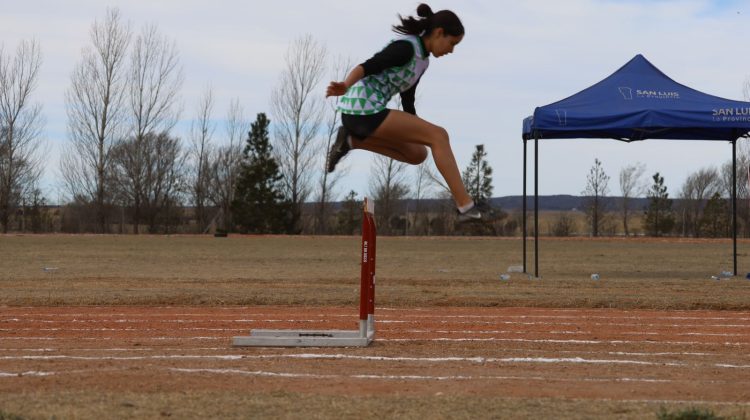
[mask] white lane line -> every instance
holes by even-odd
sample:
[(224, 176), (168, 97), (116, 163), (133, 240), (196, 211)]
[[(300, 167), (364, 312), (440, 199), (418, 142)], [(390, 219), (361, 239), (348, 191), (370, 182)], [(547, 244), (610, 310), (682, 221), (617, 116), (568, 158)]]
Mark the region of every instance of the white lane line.
[[(680, 380), (623, 377), (617, 378), (572, 378), (568, 377), (560, 378), (541, 376), (530, 376), (462, 375), (435, 376), (431, 375), (398, 375), (364, 374), (341, 375), (327, 374), (312, 374), (288, 372), (281, 372), (257, 371), (238, 369), (188, 368), (168, 368), (168, 370), (183, 373), (202, 374), (237, 375), (290, 378), (343, 379), (404, 380), (431, 381), (440, 381), (455, 380), (459, 381), (492, 380), (548, 381), (561, 382), (624, 382), (629, 383), (634, 382), (661, 383), (684, 382)], [(708, 381), (712, 383), (723, 382), (725, 381)], [(689, 382), (695, 382), (692, 378)]]
[[(255, 370), (203, 368), (167, 368), (166, 370), (179, 373), (222, 374), (285, 378), (324, 379), (340, 379), (345, 378), (383, 380), (420, 380), (424, 381), (434, 380), (438, 381), (453, 380), (522, 380), (545, 381), (578, 382), (635, 382), (658, 383), (670, 383), (676, 381), (667, 379), (639, 378), (631, 378), (627, 377), (617, 378), (556, 378), (540, 376), (497, 376), (483, 375), (479, 376), (461, 375), (438, 376), (418, 375), (396, 375), (362, 374), (343, 375), (329, 374), (312, 374), (289, 372), (275, 372)], [(65, 374), (79, 374), (97, 372), (102, 372), (96, 368), (88, 370), (78, 370), (51, 372), (30, 371), (17, 373), (9, 372), (0, 372), (0, 378), (15, 378), (27, 376), (47, 376)], [(105, 371), (124, 371), (125, 369), (109, 369)]]
[[(165, 313), (127, 314), (90, 314), (86, 313), (72, 314), (6, 314), (7, 318), (0, 318), (0, 322), (208, 322), (212, 321), (225, 322), (274, 321), (279, 322), (316, 321), (324, 321), (330, 318), (341, 318), (356, 317), (356, 312), (350, 313), (332, 313), (304, 314), (304, 318), (278, 319), (279, 313), (231, 314), (227, 315), (207, 314), (181, 314)], [(552, 322), (556, 324), (579, 324), (584, 320), (596, 319), (606, 321), (601, 325), (612, 325), (612, 320), (624, 322), (629, 320), (633, 321), (622, 325), (631, 325), (678, 326), (683, 324), (674, 324), (654, 323), (654, 321), (664, 320), (729, 321), (746, 321), (750, 320), (746, 313), (736, 317), (709, 316), (705, 317), (695, 316), (615, 316), (591, 315), (584, 313), (569, 315), (506, 315), (502, 314), (486, 315), (454, 315), (446, 314), (422, 315), (403, 313), (405, 314), (381, 315), (377, 317), (384, 322), (422, 322), (429, 320), (448, 322), (455, 320), (470, 320), (475, 323), (479, 320), (489, 320), (483, 322), (548, 325), (550, 321), (537, 321), (542, 319), (557, 320), (571, 320), (567, 322)], [(727, 323), (713, 324), (700, 323), (691, 325), (702, 326), (725, 326)], [(181, 317), (193, 317), (199, 319), (179, 319)], [(745, 324), (730, 324), (736, 326), (748, 326)], [(178, 319), (163, 319), (167, 317)], [(225, 319), (239, 317), (239, 319)]]
[(510, 338), (461, 338), (438, 337), (434, 338), (376, 338), (380, 342), (422, 342), (426, 341), (451, 342), (519, 342), (542, 343), (571, 344), (643, 344), (666, 345), (712, 345), (737, 346), (737, 347), (750, 345), (750, 342), (725, 342), (721, 343), (709, 342), (687, 341), (662, 341), (640, 340), (576, 340), (536, 339)]
[(481, 357), (402, 357), (380, 356), (358, 356), (342, 354), (319, 354), (301, 353), (303, 354), (285, 355), (280, 355), (276, 357), (288, 358), (311, 359), (342, 359), (361, 360), (399, 362), (403, 361), (426, 362), (469, 362), (481, 364), (490, 363), (581, 363), (604, 364), (626, 364), (651, 365), (684, 366), (683, 363), (648, 362), (644, 361), (613, 359), (587, 359), (579, 357), (568, 358), (518, 357), (501, 358)]
[[(495, 317), (479, 316), (475, 318), (468, 316), (459, 317), (451, 316), (435, 316), (430, 318), (424, 317), (417, 319), (409, 319), (409, 317), (395, 317), (391, 318), (380, 316), (377, 321), (385, 323), (422, 323), (428, 321), (446, 323), (476, 323), (526, 325), (572, 325), (589, 324), (593, 325), (650, 326), (673, 327), (680, 326), (709, 327), (724, 327), (728, 326), (748, 328), (748, 324), (728, 324), (724, 323), (716, 324), (699, 323), (695, 324), (673, 323), (668, 324), (650, 322), (657, 318), (652, 317), (641, 319), (637, 319), (633, 322), (588, 322), (589, 318), (571, 317), (574, 321), (511, 321), (504, 317)], [(0, 319), (0, 322), (29, 322), (52, 323), (123, 323), (127, 322), (138, 323), (150, 322), (177, 323), (233, 322), (322, 322), (327, 321), (331, 318), (356, 318), (356, 314), (348, 315), (331, 315), (310, 316), (305, 318), (291, 318), (281, 319), (276, 316), (272, 317), (254, 316), (249, 318), (227, 319), (212, 318), (206, 319), (162, 319), (164, 317), (139, 319), (125, 318), (95, 319), (82, 318), (66, 319), (56, 316), (50, 319), (22, 318), (14, 318)], [(750, 318), (710, 318), (720, 320), (750, 320)], [(611, 320), (623, 320), (623, 318), (612, 317)], [(471, 319), (468, 321), (457, 321), (453, 319)], [(485, 318), (493, 319), (486, 321), (476, 321)], [(693, 318), (698, 320), (709, 319), (709, 318)]]
[(157, 341), (180, 340), (227, 340), (230, 338), (225, 336), (220, 337), (216, 336), (201, 336), (193, 337), (187, 336), (183, 337), (175, 336), (168, 337), (164, 336), (158, 337), (90, 337), (0, 337), (0, 342), (6, 340), (38, 340), (61, 341), (69, 340), (78, 341), (89, 341), (114, 340), (136, 339), (140, 341), (152, 340)]
[(25, 355), (23, 356), (0, 356), (0, 360), (63, 360), (112, 361), (154, 360), (165, 359), (173, 359), (177, 360), (182, 359), (204, 359), (227, 360), (240, 360), (245, 357), (241, 355), (162, 355), (140, 356), (82, 356), (60, 355), (38, 356), (40, 355)]
[(162, 323), (172, 324), (176, 323), (181, 324), (209, 323), (214, 322), (220, 322), (225, 323), (229, 322), (240, 323), (283, 323), (287, 322), (294, 323), (316, 323), (325, 322), (325, 319), (316, 320), (312, 319), (245, 319), (223, 320), (192, 320), (170, 319), (107, 319), (103, 320), (85, 319), (61, 320), (57, 319), (43, 320), (40, 319), (36, 320), (16, 320), (11, 322), (29, 322), (50, 324), (61, 323), (67, 324), (70, 323), (89, 323), (93, 324), (108, 323), (122, 324), (127, 323), (140, 324), (147, 323), (151, 324)]
[[(709, 356), (713, 357), (722, 355), (719, 353), (697, 352), (628, 352), (620, 351), (614, 352), (610, 351), (606, 354), (618, 355), (633, 356)], [(560, 351), (563, 352), (574, 352), (572, 351)], [(596, 351), (591, 353), (597, 353)]]
[[(654, 378), (620, 377), (606, 378), (582, 378), (535, 376), (459, 375), (436, 376), (426, 375), (398, 375), (364, 374), (341, 375), (335, 374), (314, 374), (294, 372), (276, 372), (256, 370), (206, 368), (162, 368), (168, 371), (181, 373), (256, 376), (264, 377), (318, 379), (343, 379), (402, 380), (436, 381), (457, 380), (465, 381), (478, 380), (519, 380), (569, 382), (597, 382), (601, 383), (614, 382), (634, 382), (657, 383), (688, 382), (695, 382), (695, 379), (683, 380), (660, 379)], [(123, 372), (130, 369), (116, 368), (106, 368), (104, 369), (84, 369), (57, 371), (0, 372), (0, 379), (6, 378), (37, 377), (67, 374), (85, 374), (106, 372)], [(723, 380), (711, 380), (702, 382), (715, 383), (729, 383)], [(714, 403), (721, 404), (722, 402), (703, 401), (702, 403)], [(657, 400), (662, 403), (668, 400)], [(646, 402), (651, 400), (640, 400)]]
[(201, 368), (197, 369), (183, 368), (167, 368), (171, 371), (185, 373), (212, 374), (222, 374), (288, 378), (343, 379), (347, 378), (354, 379), (395, 380), (440, 381), (458, 380), (462, 381), (483, 380), (522, 380), (545, 381), (588, 382), (588, 381), (605, 382), (672, 382), (671, 380), (664, 380), (645, 378), (600, 378), (596, 379), (584, 378), (580, 379), (564, 378), (560, 379), (541, 376), (503, 376), (481, 375), (477, 376), (467, 375), (448, 375), (444, 376), (426, 375), (398, 375), (364, 374), (339, 375), (331, 374), (312, 374), (288, 372), (275, 372), (254, 370), (232, 369), (223, 369)]
[(104, 331), (115, 332), (166, 331), (217, 331), (229, 331), (233, 332), (240, 331), (247, 331), (247, 328), (207, 328), (203, 327), (183, 328), (138, 328), (134, 327), (128, 328), (64, 328), (0, 328), (0, 332), (32, 331), (71, 331), (86, 332), (84, 331), (99, 332)]
[(574, 364), (609, 364), (613, 365), (624, 364), (632, 365), (685, 366), (685, 363), (669, 362), (654, 362), (634, 360), (612, 359), (588, 359), (580, 357), (559, 358), (537, 357), (518, 357), (498, 358), (476, 357), (402, 357), (380, 356), (358, 356), (342, 354), (325, 354), (303, 353), (302, 354), (270, 355), (159, 355), (137, 356), (86, 356), (50, 355), (0, 356), (0, 360), (81, 360), (122, 361), (145, 360), (189, 360), (193, 359), (226, 360), (274, 359), (355, 360), (397, 362), (442, 363), (467, 362), (477, 364), (496, 363), (500, 364), (513, 363)]
[[(560, 330), (546, 331), (481, 330), (411, 330), (389, 329), (378, 329), (382, 333), (417, 334), (469, 334), (480, 335), (501, 334), (524, 335), (539, 334), (562, 335), (588, 335), (599, 334), (595, 331), (564, 331)], [(16, 329), (12, 328), (4, 329), (0, 328), (0, 332), (38, 331), (43, 332), (69, 331), (84, 332), (147, 332), (170, 331), (197, 331), (220, 332), (246, 332), (247, 328), (187, 328), (176, 328), (161, 329), (153, 328), (22, 328)], [(677, 333), (667, 333), (636, 331), (610, 331), (606, 334), (616, 335), (657, 336), (671, 336), (720, 337), (750, 337), (750, 334), (726, 333), (703, 333), (699, 332)], [(11, 337), (0, 337), (0, 340), (13, 338)]]
[(199, 369), (177, 368), (169, 368), (168, 371), (187, 373), (202, 373), (225, 374), (238, 374), (256, 376), (295, 378), (304, 378), (327, 379), (342, 378), (345, 376), (339, 375), (328, 374), (324, 375), (316, 374), (294, 373), (273, 372), (263, 371), (252, 371), (237, 369)]
[(13, 377), (36, 376), (48, 376), (56, 374), (53, 372), (34, 371), (16, 372), (17, 373), (9, 372), (4, 372), (0, 371), (0, 378), (9, 377)]
[[(571, 335), (602, 334), (606, 332), (573, 330), (569, 331), (565, 330), (539, 331), (493, 330), (448, 330), (444, 329), (438, 330), (420, 330), (384, 329), (380, 328), (379, 332), (409, 333), (420, 334), (522, 334), (527, 335), (536, 334)], [(726, 333), (703, 333), (699, 332), (685, 333), (667, 333), (636, 331), (606, 331), (607, 334), (616, 335), (653, 335), (702, 336), (750, 337), (750, 334)]]
[[(617, 323), (556, 322), (525, 322), (503, 321), (494, 322), (482, 321), (459, 321), (438, 320), (434, 322), (444, 326), (458, 325), (485, 326), (495, 326), (500, 324), (511, 326), (531, 326), (556, 327), (559, 333), (576, 334), (583, 333), (576, 330), (583, 325), (589, 329), (597, 327), (605, 327), (612, 333), (638, 335), (649, 334), (653, 335), (664, 334), (671, 334), (671, 331), (659, 331), (641, 332), (645, 328), (653, 329), (672, 328), (677, 328), (681, 330), (690, 329), (733, 330), (739, 332), (733, 335), (741, 336), (750, 334), (750, 324), (691, 324)], [(76, 320), (43, 320), (29, 321), (44, 324), (120, 324), (130, 324), (134, 327), (126, 327), (122, 330), (133, 330), (154, 331), (160, 328), (145, 328), (137, 326), (145, 324), (196, 324), (212, 322), (226, 324), (252, 324), (261, 325), (265, 324), (294, 323), (319, 324), (323, 326), (334, 324), (340, 326), (340, 322), (333, 322), (329, 319), (246, 319), (224, 320), (142, 320), (124, 319), (102, 320)], [(64, 327), (48, 328), (41, 328), (28, 327), (24, 328), (2, 328), (0, 331), (28, 331), (32, 330), (49, 331), (65, 330), (82, 331), (87, 331), (87, 328), (68, 328)], [(167, 327), (171, 329), (188, 330), (192, 329), (214, 331), (238, 331), (251, 326), (246, 327), (227, 328), (205, 327), (179, 328)], [(420, 324), (424, 321), (414, 320), (392, 320), (378, 319), (377, 323), (381, 325), (396, 324)], [(612, 327), (638, 328), (638, 331), (618, 331)], [(686, 335), (713, 335), (708, 333), (696, 332), (678, 333)], [(443, 328), (440, 330), (449, 332), (474, 331), (457, 329), (453, 330)], [(576, 328), (573, 332), (561, 332), (570, 326)], [(733, 333), (712, 333), (718, 336), (731, 336)], [(430, 332), (418, 329), (412, 329), (415, 333)], [(90, 331), (108, 330), (91, 328)], [(111, 331), (121, 331), (111, 327)], [(381, 331), (391, 331), (391, 329), (384, 329)], [(546, 327), (543, 332), (549, 332)], [(746, 330), (748, 333), (738, 333)]]
[[(158, 351), (172, 351), (183, 352), (187, 348), (149, 347), (115, 348), (99, 348), (93, 347), (95, 348), (0, 348), (0, 352), (31, 352), (46, 353), (70, 351), (93, 352), (135, 352)], [(226, 351), (228, 347), (190, 347), (189, 351)]]
[(672, 366), (685, 366), (685, 363), (667, 362), (652, 362), (628, 360), (622, 360), (612, 359), (608, 360), (604, 359), (586, 359), (578, 357), (573, 358), (507, 358), (502, 361), (514, 363), (514, 362), (531, 363), (571, 363), (594, 364), (624, 364), (647, 365)]
[[(531, 349), (522, 347), (514, 348), (504, 347), (502, 352), (509, 353), (519, 352), (526, 353), (552, 353), (575, 354), (592, 354), (597, 355), (602, 354), (620, 356), (637, 356), (648, 357), (671, 356), (692, 356), (707, 357), (736, 356), (733, 354), (725, 354), (713, 352), (637, 352), (615, 351), (577, 350), (563, 350), (557, 349), (553, 350), (535, 349)], [(95, 348), (0, 348), (0, 352), (18, 352), (40, 353), (73, 352), (149, 352), (153, 351), (166, 352), (184, 352), (186, 348), (153, 347), (111, 348)], [(194, 351), (217, 351), (224, 352), (228, 349), (225, 347), (192, 347), (187, 350)]]
[[(571, 319), (580, 321), (581, 317), (585, 317), (585, 319), (601, 319), (605, 320), (618, 319), (625, 320), (629, 319), (636, 320), (645, 320), (649, 321), (658, 320), (727, 320), (746, 321), (750, 320), (749, 313), (743, 313), (738, 317), (728, 317), (710, 316), (706, 317), (692, 316), (650, 316), (650, 314), (646, 314), (639, 316), (614, 316), (592, 315), (585, 312), (581, 312), (571, 315), (505, 315), (501, 314), (491, 315), (416, 315), (405, 315), (406, 317), (443, 319), (447, 318), (470, 319), (494, 318), (506, 319), (510, 318), (529, 319)], [(403, 318), (404, 316), (398, 316), (394, 318)]]
[[(469, 338), (435, 337), (433, 338), (376, 338), (380, 342), (423, 342), (427, 341), (444, 342), (520, 342), (566, 344), (640, 344), (663, 345), (702, 345), (742, 347), (750, 345), (750, 342), (716, 342), (680, 341), (634, 340), (612, 340), (540, 339), (506, 338), (493, 337), (485, 338)], [(88, 341), (135, 339), (139, 341), (168, 341), (191, 340), (228, 340), (227, 336), (160, 336), (158, 337), (113, 337), (0, 337), (0, 341), (21, 341), (26, 340), (63, 341), (67, 340)]]
[[(380, 342), (423, 342), (427, 341), (444, 342), (519, 342), (565, 344), (641, 344), (664, 345), (702, 345), (742, 347), (750, 345), (750, 342), (721, 342), (677, 341), (633, 340), (611, 340), (539, 339), (505, 338), (494, 337), (490, 338), (467, 338), (435, 337), (433, 338), (376, 338)], [(0, 337), (0, 342), (5, 341), (41, 340), (46, 341), (63, 341), (67, 340), (86, 341), (115, 340), (124, 338), (112, 337), (78, 337), (74, 338), (66, 337)], [(162, 336), (158, 337), (133, 337), (139, 341), (167, 341), (190, 340), (227, 340), (229, 337), (207, 336), (186, 337), (172, 336)]]
[[(447, 329), (434, 330), (414, 329), (379, 329), (380, 332), (389, 333), (438, 334), (476, 334), (480, 335), (495, 334), (513, 334), (520, 335), (541, 334), (564, 335), (577, 335), (598, 334), (598, 331), (564, 330), (537, 331), (497, 330), (471, 330), (459, 329), (455, 330)], [(218, 328), (196, 327), (183, 327), (163, 329), (159, 328), (143, 328), (131, 327), (129, 328), (0, 328), (0, 332), (37, 331), (51, 331), (104, 332), (143, 332), (166, 331), (203, 331), (226, 332), (237, 332), (246, 331), (248, 328)], [(697, 332), (675, 333), (663, 333), (647, 331), (609, 331), (608, 334), (637, 335), (649, 335), (656, 336), (661, 335), (727, 337), (750, 337), (750, 334), (728, 333), (709, 333)], [(7, 337), (0, 337), (2, 339)]]

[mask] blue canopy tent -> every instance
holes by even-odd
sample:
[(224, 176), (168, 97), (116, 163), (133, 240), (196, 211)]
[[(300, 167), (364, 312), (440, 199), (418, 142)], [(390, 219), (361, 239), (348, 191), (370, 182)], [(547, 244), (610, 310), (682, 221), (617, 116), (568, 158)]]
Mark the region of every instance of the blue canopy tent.
[[(539, 276), (538, 255), (538, 140), (543, 139), (608, 138), (629, 142), (650, 139), (711, 140), (732, 142), (733, 177), (732, 208), (734, 274), (737, 275), (736, 167), (736, 145), (739, 138), (747, 136), (750, 131), (750, 102), (736, 101), (705, 94), (676, 82), (664, 74), (644, 57), (639, 54), (611, 75), (598, 83), (570, 97), (535, 109), (534, 114), (523, 121), (524, 157), (523, 173), (523, 214), (527, 214), (527, 201), (526, 182), (527, 141), (533, 139), (535, 151), (534, 218), (535, 253), (535, 276)], [(527, 234), (526, 217), (523, 219), (523, 268), (527, 273)]]

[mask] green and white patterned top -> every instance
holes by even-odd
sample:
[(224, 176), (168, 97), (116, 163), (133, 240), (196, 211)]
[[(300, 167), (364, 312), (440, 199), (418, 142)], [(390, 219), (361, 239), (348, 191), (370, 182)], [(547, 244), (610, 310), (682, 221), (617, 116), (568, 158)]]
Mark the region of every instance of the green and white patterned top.
[(346, 94), (339, 98), (338, 110), (343, 113), (353, 115), (371, 115), (384, 110), (392, 97), (397, 93), (406, 91), (416, 84), (429, 65), (429, 56), (418, 36), (410, 35), (390, 41), (408, 40), (413, 46), (414, 53), (412, 59), (404, 65), (387, 68), (379, 73), (366, 76), (349, 88)]

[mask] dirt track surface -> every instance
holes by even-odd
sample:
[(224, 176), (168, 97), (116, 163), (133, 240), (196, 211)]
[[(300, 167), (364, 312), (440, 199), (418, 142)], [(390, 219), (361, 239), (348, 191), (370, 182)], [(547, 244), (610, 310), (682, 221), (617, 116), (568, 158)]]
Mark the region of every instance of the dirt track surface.
[(480, 308), (376, 309), (377, 340), (368, 348), (325, 349), (231, 348), (231, 336), (246, 335), (253, 328), (355, 329), (357, 314), (350, 308), (235, 307), (0, 307), (0, 393), (63, 390), (133, 392), (248, 389), (254, 392), (290, 391), (314, 394), (371, 395), (385, 394), (418, 395), (463, 394), (528, 398), (566, 398), (625, 401), (680, 401), (746, 403), (750, 398), (750, 312), (722, 311), (649, 311), (507, 308)]

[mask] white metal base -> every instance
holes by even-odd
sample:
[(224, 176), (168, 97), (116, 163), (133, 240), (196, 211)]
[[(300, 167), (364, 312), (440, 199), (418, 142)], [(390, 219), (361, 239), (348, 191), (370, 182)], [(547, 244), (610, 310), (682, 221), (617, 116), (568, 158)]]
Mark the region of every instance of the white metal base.
[(360, 330), (288, 330), (256, 329), (250, 331), (250, 336), (238, 336), (233, 338), (233, 347), (367, 347), (374, 339), (374, 320), (371, 315), (367, 321), (360, 321)]

